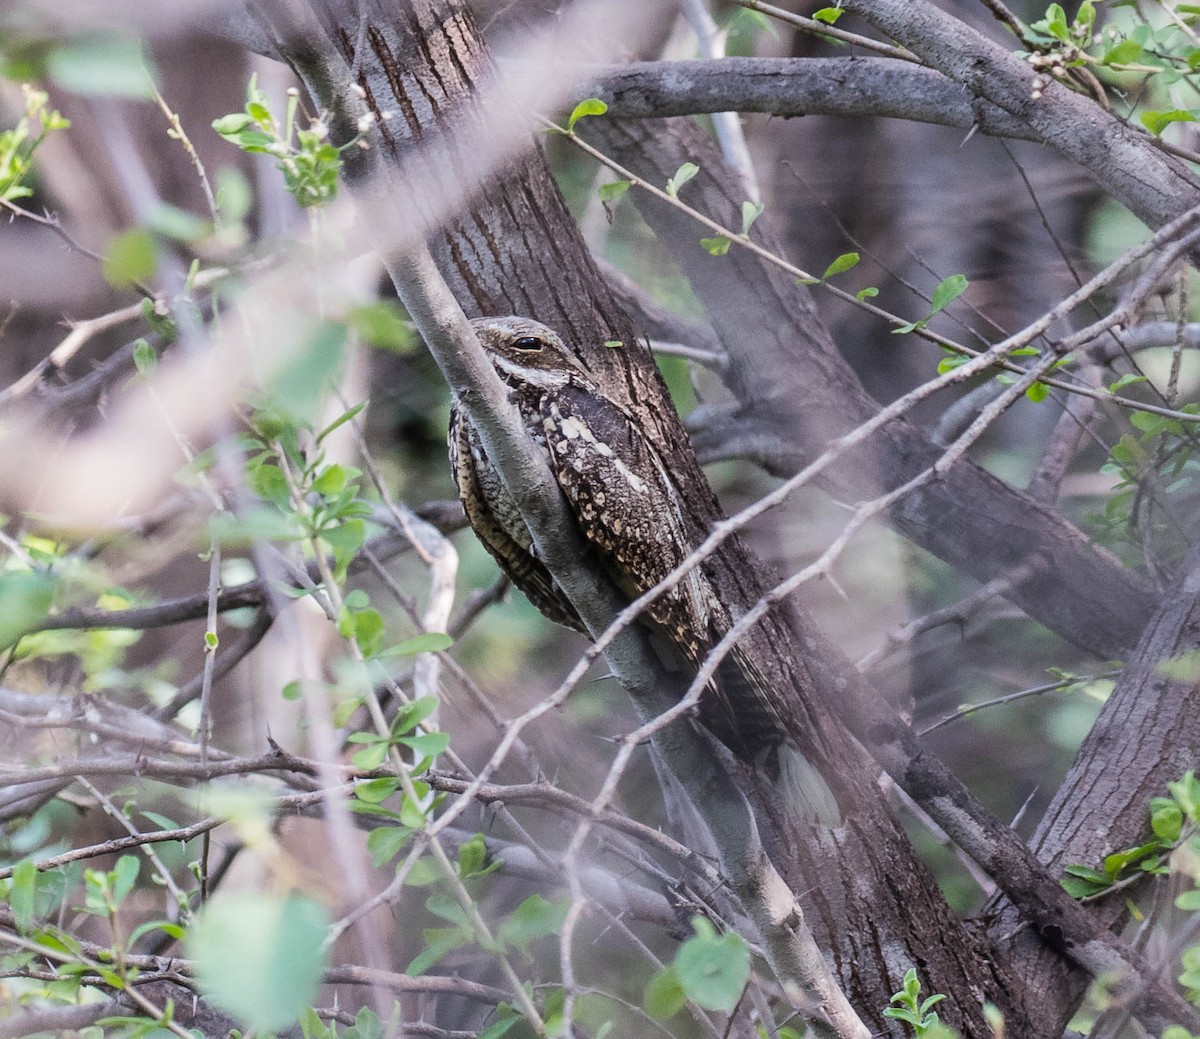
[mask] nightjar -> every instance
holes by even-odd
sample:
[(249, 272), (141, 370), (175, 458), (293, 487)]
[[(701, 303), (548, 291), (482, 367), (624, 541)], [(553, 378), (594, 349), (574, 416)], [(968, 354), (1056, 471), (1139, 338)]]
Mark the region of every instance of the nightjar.
[[(517, 316), (472, 320), (476, 333), (524, 421), (527, 433), (543, 450), (578, 526), (605, 571), (620, 591), (632, 600), (660, 582), (688, 556), (706, 534), (690, 517), (682, 491), (662, 455), (631, 412), (608, 396), (553, 330), (535, 321)], [(552, 621), (588, 634), (576, 611), (536, 554), (531, 535), (463, 409), (456, 405), (451, 412), (449, 439), (450, 458), (458, 491), (471, 527), (514, 584)], [(768, 695), (752, 664), (735, 648), (719, 666), (711, 689), (700, 699), (699, 720), (740, 759), (760, 764), (768, 759), (773, 773), (794, 772), (786, 781), (808, 805), (802, 814), (829, 822), (836, 820), (836, 804), (820, 776), (797, 753), (798, 762), (778, 753), (788, 740), (775, 698)], [(643, 619), (660, 644), (665, 641), (693, 671), (734, 622), (699, 564), (648, 607)]]

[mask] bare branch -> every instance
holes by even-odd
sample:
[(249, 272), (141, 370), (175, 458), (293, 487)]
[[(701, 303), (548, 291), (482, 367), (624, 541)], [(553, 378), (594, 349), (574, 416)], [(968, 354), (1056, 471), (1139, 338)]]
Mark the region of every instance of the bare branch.
[(934, 69), (883, 58), (725, 58), (718, 60), (642, 62), (607, 70), (583, 89), (607, 102), (610, 116), (620, 118), (656, 118), (714, 112), (760, 112), (785, 117), (824, 115), (850, 118), (887, 117), (979, 131), (989, 135), (1028, 140), (1041, 140), (1032, 128), (994, 104), (967, 96), (959, 85)]

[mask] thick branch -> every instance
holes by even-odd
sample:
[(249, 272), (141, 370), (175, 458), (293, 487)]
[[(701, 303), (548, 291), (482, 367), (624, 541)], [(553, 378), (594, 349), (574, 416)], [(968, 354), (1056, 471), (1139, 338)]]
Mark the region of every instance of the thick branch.
[(846, 0), (845, 6), (888, 37), (901, 44), (976, 97), (985, 99), (1026, 125), (1039, 138), (1079, 164), (1102, 187), (1154, 229), (1194, 206), (1200, 182), (1182, 162), (1156, 147), (1151, 138), (1102, 109), (1098, 104), (1053, 80), (1034, 98), (1031, 67), (1004, 47), (925, 0)]
[(975, 127), (989, 135), (1030, 140), (1041, 140), (1029, 126), (993, 104), (972, 98), (961, 86), (935, 70), (884, 58), (726, 58), (716, 61), (695, 60), (642, 62), (606, 71), (581, 90), (607, 102), (610, 116), (620, 118), (657, 118), (724, 111), (765, 113), (781, 116), (827, 115), (854, 118), (882, 116), (968, 129)]
[[(898, 986), (907, 967), (927, 944), (944, 950), (928, 972), (929, 984), (948, 993), (967, 1035), (988, 1035), (976, 997), (980, 990), (1005, 1003), (1003, 992), (967, 931), (948, 909), (932, 879), (885, 808), (866, 756), (816, 694), (809, 667), (789, 638), (782, 618), (771, 616), (748, 633), (739, 647), (765, 677), (765, 685), (787, 700), (788, 733), (800, 750), (836, 786), (847, 824), (830, 835), (792, 834), (785, 862), (792, 891), (801, 891), (860, 1012), (875, 1015)], [(443, 185), (451, 181), (471, 205), (432, 249), (457, 298), (470, 312), (529, 315), (554, 327), (579, 353), (605, 392), (633, 407), (686, 493), (689, 522), (706, 531), (721, 517), (656, 371), (629, 321), (616, 309), (538, 154), (532, 153), (492, 173), (482, 185), (462, 183), (463, 165), (451, 164), (436, 171)], [(359, 5), (360, 21), (347, 22), (343, 5), (318, 3), (321, 27), (285, 37), (289, 59), (315, 91), (320, 105), (334, 111), (333, 126), (347, 126), (345, 69), (353, 69), (372, 112), (395, 111), (404, 117), (378, 123), (379, 135), (369, 153), (390, 170), (403, 170), (414, 155), (429, 164), (428, 136), (466, 123), (470, 150), (478, 151), (489, 140), (466, 115), (483, 104), (476, 92), (489, 75), (486, 57), (465, 12), (444, 3), (422, 0), (415, 9), (370, 2)], [(717, 756), (691, 740), (680, 747), (678, 760), (699, 805), (709, 805), (732, 860), (726, 865), (760, 926), (770, 926), (765, 945), (785, 977), (797, 978), (800, 949), (792, 896), (769, 878), (738, 794), (714, 768)], [(733, 537), (704, 565), (716, 588), (733, 612), (745, 612), (762, 596), (762, 565)], [(392, 215), (409, 210), (406, 180), (399, 176), (371, 197), (386, 198)], [(458, 144), (440, 139), (432, 155), (453, 155)], [(318, 53), (329, 39), (335, 41), (337, 60)], [(573, 598), (569, 568), (561, 574)], [(623, 349), (604, 348), (608, 340), (619, 340)], [(439, 358), (448, 359), (454, 350), (438, 348)], [(843, 1031), (856, 1034), (848, 1014)], [(806, 970), (822, 969), (810, 956)], [(557, 563), (543, 559), (558, 577)]]
[[(378, 119), (378, 136), (352, 166), (372, 228), (387, 228), (389, 214), (374, 206), (384, 197), (427, 227), (430, 223), (426, 202), (401, 175), (406, 158), (416, 155), (447, 185), (455, 183), (458, 165), (445, 161), (466, 141), (488, 140), (473, 107), (462, 104), (485, 74), (488, 63), (465, 12), (434, 2), (398, 12), (375, 4), (364, 4), (360, 22), (335, 5), (320, 5), (320, 20), (328, 26), (341, 22), (334, 42), (280, 21), (275, 28), (281, 50), (339, 126), (351, 122), (362, 95), (378, 106), (387, 95), (409, 114), (415, 104), (430, 108), (428, 127), (454, 125), (465, 137), (445, 140), (430, 152), (427, 141), (401, 140)], [(378, 242), (399, 293), (531, 533), (535, 551), (594, 636), (600, 635), (624, 603), (614, 587), (590, 560), (545, 460), (529, 437), (458, 304), (423, 245), (413, 243), (411, 231), (398, 249), (396, 238)], [(759, 929), (768, 957), (783, 981), (795, 984), (811, 1003), (802, 1011), (816, 1032), (831, 1039), (857, 1039), (870, 1033), (844, 997), (807, 929), (795, 900), (764, 852), (749, 804), (719, 763), (704, 735), (687, 719), (658, 731), (653, 740), (667, 766), (681, 779), (716, 838), (731, 884)], [(674, 704), (681, 690), (663, 668), (641, 628), (627, 628), (612, 638), (605, 654), (610, 666), (645, 718), (655, 718)], [(371, 54), (355, 53), (355, 40), (370, 41)], [(604, 292), (591, 264), (592, 292)], [(581, 341), (596, 344), (594, 323)], [(269, 19), (275, 11), (266, 3), (259, 5)], [(556, 233), (571, 238), (568, 222)], [(680, 428), (664, 419), (667, 434)], [(631, 331), (621, 341), (634, 345)], [(662, 380), (651, 383), (661, 394)]]
[[(634, 192), (632, 196), (659, 237), (668, 245), (706, 307), (730, 358), (730, 384), (739, 402), (726, 417), (744, 444), (774, 445), (774, 455), (754, 458), (776, 474), (789, 475), (818, 455), (828, 443), (870, 419), (879, 409), (834, 346), (815, 309), (809, 291), (744, 249), (714, 258), (698, 246), (698, 227), (681, 211)], [(969, 459), (962, 459), (937, 481), (902, 500), (889, 514), (900, 531), (920, 545), (986, 584), (1039, 556), (1043, 562), (1029, 579), (1013, 587), (1005, 597), (1055, 632), (1102, 657), (1116, 657), (1135, 642), (1152, 610), (1154, 598), (1142, 581), (1050, 509), (1000, 481)], [(706, 135), (689, 120), (621, 122), (596, 119), (587, 132), (601, 137), (604, 149), (652, 183), (664, 183), (684, 161), (698, 162), (702, 171), (685, 188), (690, 205), (737, 226), (741, 203), (739, 188)], [(868, 444), (821, 474), (822, 485), (841, 500), (866, 500), (906, 482), (940, 458), (941, 448), (902, 418), (886, 425)], [(779, 253), (784, 247), (769, 211), (754, 224), (753, 238), (766, 248)], [(721, 438), (722, 428), (709, 424), (694, 436), (699, 453)]]
[[(1148, 833), (1148, 801), (1164, 794), (1166, 783), (1195, 768), (1200, 740), (1200, 713), (1196, 681), (1169, 678), (1160, 668), (1165, 661), (1192, 661), (1200, 651), (1200, 549), (1191, 550), (1179, 578), (1163, 599), (1163, 606), (1151, 621), (1039, 826), (1033, 844), (1044, 863), (1057, 870), (1070, 863), (1098, 866), (1107, 854), (1143, 843)], [(1065, 1015), (1081, 999), (1087, 980), (1058, 962), (1013, 926), (1017, 915), (1009, 905), (993, 921), (991, 932), (1010, 941), (1029, 987), (1035, 1018), (1044, 1021), (1047, 1036), (1060, 1034)], [(1091, 908), (1100, 926), (1111, 927), (1126, 915), (1127, 891)]]

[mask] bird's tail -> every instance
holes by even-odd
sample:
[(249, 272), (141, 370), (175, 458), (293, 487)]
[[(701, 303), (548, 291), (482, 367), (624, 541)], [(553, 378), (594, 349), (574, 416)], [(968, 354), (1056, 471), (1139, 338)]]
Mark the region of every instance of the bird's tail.
[(773, 779), (781, 804), (790, 817), (808, 825), (816, 824), (833, 828), (841, 824), (841, 812), (835, 795), (825, 778), (798, 749), (786, 743), (780, 743), (769, 751), (770, 758), (765, 764)]

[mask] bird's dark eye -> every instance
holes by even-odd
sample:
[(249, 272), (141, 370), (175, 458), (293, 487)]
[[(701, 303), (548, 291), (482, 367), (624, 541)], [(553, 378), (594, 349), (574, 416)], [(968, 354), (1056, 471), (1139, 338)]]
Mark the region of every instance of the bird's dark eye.
[(542, 341), (538, 338), (533, 336), (522, 336), (511, 342), (514, 349), (522, 351), (536, 351), (541, 349), (543, 345)]

